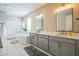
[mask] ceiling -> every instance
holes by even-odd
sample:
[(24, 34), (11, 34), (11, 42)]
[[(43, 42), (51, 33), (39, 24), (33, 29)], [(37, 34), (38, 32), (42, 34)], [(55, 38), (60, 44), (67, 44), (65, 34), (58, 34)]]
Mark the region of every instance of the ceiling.
[(0, 3), (0, 15), (5, 15), (3, 14), (7, 15), (16, 16), (22, 17), (28, 14), (41, 7), (45, 5), (47, 3)]

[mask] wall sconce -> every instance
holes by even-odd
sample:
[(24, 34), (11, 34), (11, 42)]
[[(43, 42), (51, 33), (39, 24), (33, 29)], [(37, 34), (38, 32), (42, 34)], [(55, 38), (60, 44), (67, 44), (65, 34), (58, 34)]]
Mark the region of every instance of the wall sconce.
[(43, 17), (43, 14), (41, 14), (37, 16), (35, 17), (37, 18)]
[(61, 5), (62, 7), (70, 5), (70, 3), (62, 3)]
[(65, 6), (67, 4), (63, 3), (62, 2), (61, 6)]

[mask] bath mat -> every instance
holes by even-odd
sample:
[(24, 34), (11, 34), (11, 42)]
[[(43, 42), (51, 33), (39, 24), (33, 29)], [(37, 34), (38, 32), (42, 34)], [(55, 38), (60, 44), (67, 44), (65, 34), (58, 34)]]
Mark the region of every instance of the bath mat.
[(48, 56), (48, 55), (44, 53), (32, 46), (28, 46), (30, 47), (25, 47), (24, 50), (31, 56)]

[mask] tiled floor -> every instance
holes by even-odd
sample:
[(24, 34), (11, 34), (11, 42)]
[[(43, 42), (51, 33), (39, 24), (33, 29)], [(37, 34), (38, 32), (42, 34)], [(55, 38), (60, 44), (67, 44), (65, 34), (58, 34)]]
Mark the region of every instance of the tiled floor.
[(0, 56), (29, 56), (20, 44), (16, 43), (17, 44), (11, 44), (11, 40), (8, 40), (4, 38), (0, 39), (2, 40), (3, 48), (0, 48)]

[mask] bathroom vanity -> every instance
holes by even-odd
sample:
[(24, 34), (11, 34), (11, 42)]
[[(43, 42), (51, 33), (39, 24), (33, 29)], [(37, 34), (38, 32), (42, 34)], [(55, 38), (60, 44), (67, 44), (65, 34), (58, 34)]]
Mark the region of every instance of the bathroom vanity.
[[(56, 12), (56, 30), (58, 31), (55, 31), (60, 33), (59, 34), (55, 34), (55, 32), (37, 32), (38, 31), (34, 32), (30, 32), (30, 40), (31, 44), (39, 48), (48, 53), (52, 55), (59, 56), (79, 56), (79, 37), (71, 34), (74, 33), (75, 33), (73, 23), (74, 25), (73, 21), (74, 19), (73, 14), (74, 16), (73, 12), (73, 8), (69, 8), (71, 9), (67, 9)], [(39, 27), (41, 26), (42, 30), (43, 31), (43, 29), (41, 25), (40, 26), (36, 26)], [(68, 36), (67, 34), (68, 32)]]
[(46, 33), (48, 34), (44, 33), (34, 33), (30, 32), (30, 43), (35, 46), (50, 54), (52, 55), (59, 56), (78, 56), (79, 54), (79, 38), (77, 37), (72, 36), (72, 37), (67, 36), (63, 36), (57, 35), (50, 33), (52, 34)]

